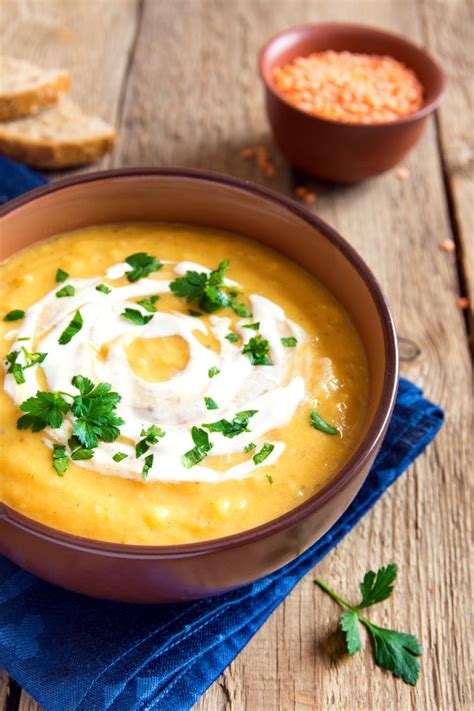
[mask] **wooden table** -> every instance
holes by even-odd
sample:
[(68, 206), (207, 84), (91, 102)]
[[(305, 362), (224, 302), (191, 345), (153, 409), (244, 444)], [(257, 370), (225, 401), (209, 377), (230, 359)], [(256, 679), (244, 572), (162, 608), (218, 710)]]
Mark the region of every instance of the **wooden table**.
[[(456, 306), (459, 296), (473, 296), (472, 153), (472, 67), (470, 0), (163, 0), (4, 0), (0, 8), (2, 52), (50, 66), (64, 66), (72, 72), (75, 97), (88, 109), (113, 122), (120, 130), (120, 141), (114, 153), (95, 167), (177, 164), (204, 167), (251, 179), (288, 194), (302, 182), (273, 147), (263, 109), (262, 90), (256, 70), (256, 51), (268, 36), (288, 26), (311, 21), (352, 20), (388, 28), (428, 47), (442, 64), (450, 82), (445, 102), (405, 164), (410, 176), (401, 182), (394, 172), (344, 189), (304, 181), (319, 197), (312, 208), (351, 241), (374, 270), (391, 302), (400, 335), (414, 341), (422, 353), (403, 365), (403, 373), (424, 388), (426, 395), (447, 408), (446, 424), (435, 442), (340, 545), (318, 565), (318, 575), (341, 591), (354, 594), (364, 571), (396, 560), (401, 570), (394, 597), (373, 614), (374, 621), (416, 633), (426, 648), (421, 678), (415, 690), (375, 667), (369, 649), (350, 659), (341, 654), (341, 641), (337, 633), (339, 610), (313, 583), (314, 575), (309, 573), (195, 707), (198, 711), (351, 710), (411, 709), (468, 711), (472, 706), (469, 667), (470, 594), (468, 550), (471, 524), (469, 506), (471, 390), (467, 313)], [(276, 178), (265, 178), (254, 162), (241, 159), (240, 150), (260, 143), (268, 147), (279, 169)], [(39, 707), (4, 674), (0, 709), (31, 711)], [(439, 246), (445, 240), (455, 241), (456, 253), (445, 253)]]

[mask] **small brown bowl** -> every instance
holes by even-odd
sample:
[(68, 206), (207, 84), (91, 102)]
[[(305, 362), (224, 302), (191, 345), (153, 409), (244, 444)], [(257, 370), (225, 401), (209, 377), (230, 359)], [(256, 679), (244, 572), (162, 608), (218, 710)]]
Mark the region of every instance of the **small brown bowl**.
[[(276, 35), (265, 44), (259, 54), (259, 68), (265, 87), (267, 113), (276, 144), (288, 160), (298, 169), (311, 176), (337, 182), (353, 182), (387, 171), (400, 161), (420, 138), (427, 118), (440, 103), (445, 89), (445, 80), (442, 70), (426, 51), (401, 37), (379, 29), (353, 24), (328, 23), (302, 26), (289, 29)], [(297, 57), (326, 50), (347, 51), (391, 56), (415, 71), (424, 89), (424, 103), (418, 111), (393, 122), (367, 125), (341, 122), (318, 117), (295, 107), (279, 94), (272, 77), (273, 68), (285, 65)]]
[(327, 224), (288, 198), (242, 180), (202, 171), (166, 168), (137, 168), (86, 174), (49, 184), (19, 197), (0, 209), (0, 227), (3, 239), (0, 245), (0, 259), (56, 234), (96, 224), (145, 221), (178, 222), (234, 231), (271, 247), (305, 268), (329, 289), (350, 314), (366, 350), (370, 381), (368, 409), (360, 442), (347, 463), (324, 488), (295, 509), (259, 527), (220, 539), (182, 545), (160, 546), (126, 545), (83, 538), (43, 525), (18, 513), (4, 503), (0, 503), (0, 553), (41, 578), (84, 594), (121, 601), (149, 603), (179, 601), (215, 595), (258, 579), (291, 561), (321, 537), (342, 514), (363, 484), (382, 442), (394, 406), (398, 380), (398, 356), (394, 324), (387, 304), (373, 275), (352, 247)]

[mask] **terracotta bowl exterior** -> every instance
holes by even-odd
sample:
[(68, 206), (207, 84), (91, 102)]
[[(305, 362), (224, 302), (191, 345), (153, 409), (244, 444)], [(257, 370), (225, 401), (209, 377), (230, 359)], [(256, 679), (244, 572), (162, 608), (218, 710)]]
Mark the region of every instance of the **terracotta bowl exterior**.
[(60, 181), (35, 190), (11, 202), (0, 210), (1, 258), (58, 233), (96, 224), (136, 221), (177, 222), (228, 230), (245, 235), (273, 248), (300, 265), (322, 282), (348, 310), (365, 346), (370, 376), (370, 389), (368, 413), (360, 444), (350, 460), (325, 488), (297, 508), (264, 525), (242, 533), (207, 542), (170, 546), (143, 546), (114, 544), (70, 535), (27, 518), (2, 503), (0, 510), (0, 553), (37, 576), (68, 589), (106, 599), (146, 603), (181, 601), (210, 596), (247, 584), (288, 563), (320, 538), (347, 508), (364, 481), (383, 439), (394, 405), (398, 379), (398, 357), (394, 325), (389, 309), (374, 276), (350, 245), (330, 227), (290, 199), (244, 181), (217, 174), (183, 169), (148, 169), (144, 168), (93, 173)]
[[(297, 168), (310, 176), (337, 182), (354, 182), (387, 171), (400, 161), (416, 143), (422, 134), (427, 118), (440, 103), (445, 89), (444, 75), (437, 63), (424, 50), (401, 37), (381, 30), (361, 25), (332, 23), (301, 26), (289, 29), (271, 38), (260, 51), (259, 70), (265, 86), (266, 110), (276, 144), (288, 160)], [(282, 66), (299, 56), (306, 56), (313, 52), (326, 50), (359, 52), (392, 56), (415, 71), (424, 88), (424, 101), (420, 110), (399, 120), (387, 124), (357, 125), (316, 117), (293, 106), (279, 95), (272, 77), (272, 68)]]

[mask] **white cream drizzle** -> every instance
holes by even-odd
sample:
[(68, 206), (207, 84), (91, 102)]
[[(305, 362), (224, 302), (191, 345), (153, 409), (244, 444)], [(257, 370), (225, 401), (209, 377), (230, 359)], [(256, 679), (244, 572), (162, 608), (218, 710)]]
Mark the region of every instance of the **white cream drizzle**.
[[(120, 434), (134, 442), (139, 441), (141, 430), (155, 424), (166, 431), (166, 435), (147, 452), (155, 456), (147, 481), (176, 481), (215, 482), (252, 476), (258, 468), (275, 464), (285, 449), (285, 442), (266, 439), (267, 433), (290, 422), (306, 394), (303, 376), (288, 377), (295, 354), (306, 338), (304, 330), (288, 318), (277, 304), (258, 294), (249, 295), (254, 317), (239, 320), (233, 328), (243, 340), (232, 344), (225, 338), (232, 324), (228, 317), (214, 314), (210, 318), (210, 329), (220, 345), (220, 354), (203, 346), (193, 332), (207, 333), (207, 326), (202, 320), (176, 312), (166, 313), (157, 311), (146, 325), (138, 326), (120, 315), (126, 307), (141, 309), (132, 299), (169, 292), (169, 281), (158, 274), (129, 285), (113, 287), (110, 294), (103, 294), (94, 288), (105, 278), (70, 279), (66, 282), (76, 289), (73, 297), (56, 298), (57, 287), (29, 308), (21, 326), (5, 335), (13, 342), (11, 350), (18, 350), (22, 344), (48, 354), (43, 364), (24, 370), (25, 384), (17, 384), (12, 375), (6, 375), (4, 388), (17, 405), (38, 391), (37, 368), (43, 369), (50, 391), (76, 392), (70, 381), (75, 374), (85, 375), (95, 382), (107, 382), (122, 396), (116, 412), (125, 421)], [(131, 369), (126, 356), (126, 346), (136, 338), (158, 338), (177, 335), (188, 343), (189, 359), (185, 368), (164, 382), (150, 382), (140, 377)], [(193, 447), (190, 428), (225, 418), (231, 421), (237, 412), (250, 409), (259, 411), (249, 421), (250, 432), (229, 439), (219, 433), (209, 434), (213, 447), (208, 459), (188, 470), (182, 463), (181, 456)], [(108, 475), (140, 479), (145, 458), (136, 459), (134, 446), (118, 441), (111, 443), (100, 443), (90, 461), (76, 461), (77, 465)], [(243, 345), (256, 333), (243, 325), (260, 321), (260, 333), (270, 344), (271, 366), (253, 366), (242, 352)], [(258, 445), (246, 460), (223, 471), (217, 471), (206, 464), (212, 462), (212, 455), (230, 455), (242, 452), (251, 441)], [(51, 448), (53, 443), (66, 444), (73, 422), (68, 416), (60, 429), (45, 429), (43, 441)], [(59, 345), (58, 340), (77, 309), (82, 313), (83, 327), (67, 345)], [(271, 441), (275, 448), (262, 464), (255, 466), (252, 457), (265, 441)], [(125, 262), (108, 267), (104, 275), (110, 281), (121, 278), (131, 268)], [(191, 262), (180, 262), (173, 265), (173, 271), (181, 276), (189, 269), (208, 272), (207, 268)], [(281, 337), (295, 336), (299, 342), (296, 348), (283, 347)], [(219, 406), (218, 410), (207, 411), (204, 397), (213, 398)], [(111, 457), (119, 450), (129, 457), (117, 464)], [(333, 375), (330, 360), (324, 379), (329, 383)], [(209, 379), (208, 370), (215, 365), (221, 372)], [(97, 356), (104, 345), (109, 348), (104, 361)], [(30, 341), (17, 343), (23, 337), (31, 337)], [(237, 284), (228, 279), (227, 285)]]

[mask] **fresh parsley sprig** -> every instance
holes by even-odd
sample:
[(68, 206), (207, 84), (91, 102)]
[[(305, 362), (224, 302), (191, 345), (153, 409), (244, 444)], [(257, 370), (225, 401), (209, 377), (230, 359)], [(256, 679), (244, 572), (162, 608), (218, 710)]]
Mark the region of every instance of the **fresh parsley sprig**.
[(240, 317), (251, 317), (251, 313), (245, 305), (236, 301), (238, 292), (225, 286), (225, 277), (229, 264), (229, 260), (225, 259), (219, 263), (217, 268), (209, 273), (188, 270), (184, 277), (179, 277), (170, 283), (170, 289), (176, 296), (185, 298), (188, 303), (197, 302), (201, 310), (207, 313), (212, 313), (222, 308), (229, 307)]
[(42, 363), (47, 358), (47, 353), (38, 352), (34, 353), (29, 352), (26, 348), (22, 347), (21, 350), (23, 353), (24, 359), (24, 363), (22, 364), (18, 362), (18, 357), (22, 354), (18, 350), (10, 352), (6, 357), (5, 366), (7, 366), (7, 372), (13, 375), (17, 384), (21, 384), (25, 383), (24, 370), (38, 364)]
[(318, 579), (313, 582), (333, 598), (344, 610), (341, 615), (341, 627), (345, 634), (348, 654), (352, 656), (362, 648), (359, 626), (360, 621), (364, 624), (370, 633), (374, 646), (375, 661), (378, 666), (393, 673), (397, 677), (402, 678), (407, 684), (415, 685), (419, 676), (420, 664), (417, 658), (424, 650), (414, 635), (376, 626), (363, 614), (362, 610), (387, 599), (392, 593), (398, 570), (397, 565), (393, 563), (379, 569), (376, 573), (368, 571), (365, 575), (360, 587), (362, 599), (358, 605), (353, 606), (336, 594), (334, 590)]
[(156, 425), (152, 425), (147, 429), (142, 429), (140, 433), (142, 438), (135, 446), (135, 453), (137, 458), (138, 458), (148, 451), (150, 445), (158, 443), (159, 439), (165, 436), (166, 432)]

